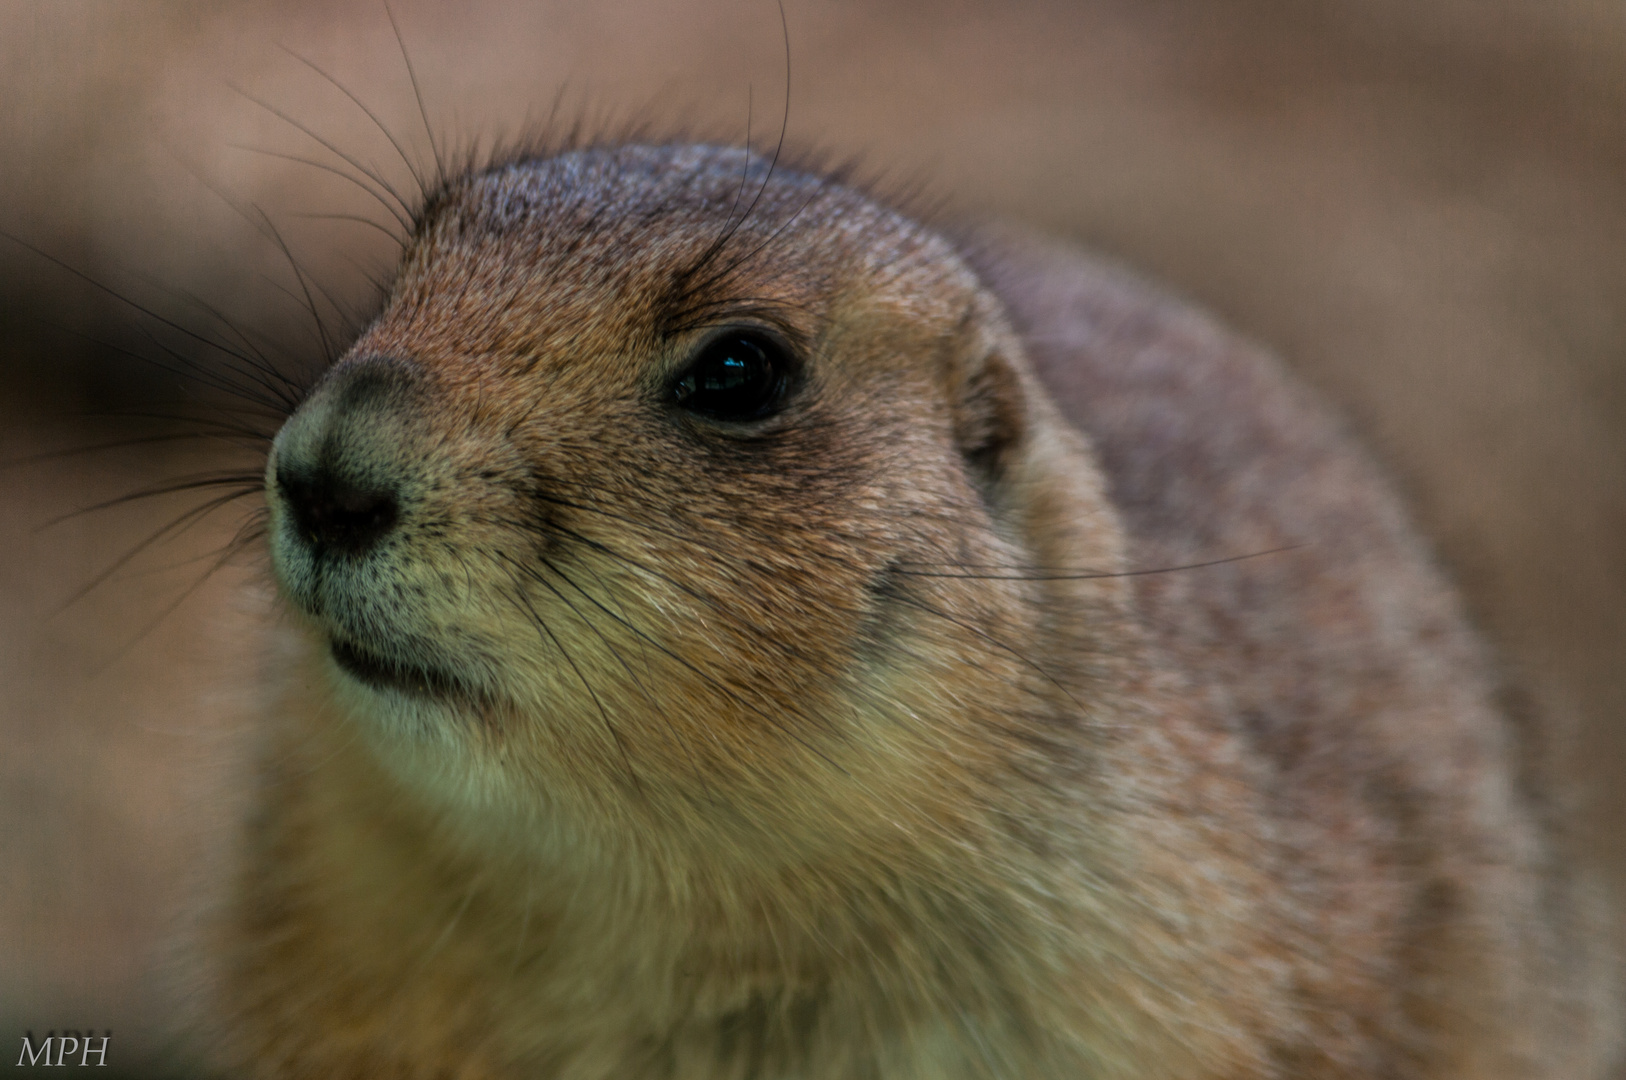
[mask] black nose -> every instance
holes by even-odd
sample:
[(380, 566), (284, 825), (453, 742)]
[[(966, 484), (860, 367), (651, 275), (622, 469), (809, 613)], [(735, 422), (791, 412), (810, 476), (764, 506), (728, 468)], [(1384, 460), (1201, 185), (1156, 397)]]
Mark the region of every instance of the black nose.
[(279, 491), (291, 512), (300, 536), (318, 555), (332, 553), (353, 556), (363, 554), (377, 545), (395, 526), (399, 518), (399, 503), (394, 493), (387, 490), (372, 490), (354, 485), (331, 470), (320, 468), (308, 474), (280, 464), (276, 476)]

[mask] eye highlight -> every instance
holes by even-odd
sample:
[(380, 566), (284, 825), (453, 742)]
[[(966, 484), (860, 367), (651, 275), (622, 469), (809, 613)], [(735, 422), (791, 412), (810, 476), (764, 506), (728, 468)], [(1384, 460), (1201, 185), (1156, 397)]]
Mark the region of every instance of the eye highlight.
[(671, 386), (671, 401), (681, 409), (715, 420), (739, 422), (761, 419), (775, 412), (783, 401), (793, 365), (785, 347), (763, 332), (752, 330), (731, 330), (713, 337), (703, 345)]

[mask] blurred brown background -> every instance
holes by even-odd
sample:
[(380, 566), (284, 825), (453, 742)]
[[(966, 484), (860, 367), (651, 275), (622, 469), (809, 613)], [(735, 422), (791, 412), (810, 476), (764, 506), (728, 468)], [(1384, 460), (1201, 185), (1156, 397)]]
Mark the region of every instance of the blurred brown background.
[[(914, 186), (951, 213), (1012, 217), (1079, 240), (1163, 280), (1277, 350), (1343, 408), (1391, 467), (1479, 616), (1559, 734), (1553, 752), (1584, 855), (1626, 876), (1626, 5), (1582, 0), (1103, 0), (936, 3), (785, 0), (793, 60), (789, 141), (863, 159), (882, 185)], [(31, 460), (0, 471), (0, 1053), (25, 1029), (112, 1028), (116, 1071), (154, 1077), (185, 1066), (170, 1039), (186, 988), (168, 957), (176, 928), (195, 918), (233, 803), (265, 605), (257, 559), (244, 556), (189, 593), (243, 513), (229, 508), (159, 543), (82, 598), (68, 602), (130, 547), (201, 500), (183, 495), (44, 524), (71, 510), (245, 455), (227, 442), (152, 442), (103, 453)], [(0, 227), (199, 333), (225, 335), (201, 301), (310, 364), (320, 355), (286, 263), (247, 220), (263, 208), (296, 255), (340, 305), (363, 302), (393, 250), (381, 232), (328, 214), (385, 214), (345, 179), (274, 153), (349, 167), (244, 93), (288, 115), (395, 184), (411, 183), (405, 165), (354, 103), (284, 46), (318, 64), (363, 99), (423, 164), (433, 156), (382, 4), (9, 0), (0, 10)], [(771, 1), (432, 4), (393, 3), (438, 139), (457, 147), (555, 116), (603, 124), (638, 118), (742, 138), (771, 147), (785, 100), (780, 12)], [(0, 240), (0, 461), (162, 432), (151, 420), (109, 414), (170, 412), (196, 394), (180, 379), (117, 353), (125, 347), (173, 364), (208, 352), (12, 242)]]

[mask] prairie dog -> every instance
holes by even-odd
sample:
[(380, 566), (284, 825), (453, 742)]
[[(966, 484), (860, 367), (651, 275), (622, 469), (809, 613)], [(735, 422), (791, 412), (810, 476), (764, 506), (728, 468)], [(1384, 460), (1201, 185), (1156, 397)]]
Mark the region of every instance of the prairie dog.
[(286, 423), (266, 464), (273, 569), (297, 626), (276, 701), (260, 799), (224, 934), (221, 1021), (228, 1058), (264, 1076), (500, 1078), (1501, 1077), (1602, 1075), (1616, 1046), (1612, 961), (1592, 934), (1590, 895), (1559, 861), (1526, 789), (1484, 652), (1375, 469), (1274, 363), (1149, 290), (1065, 250), (992, 237), (955, 244), (840, 183), (707, 146), (604, 146), (498, 165), (454, 179), (427, 202), (383, 310)]

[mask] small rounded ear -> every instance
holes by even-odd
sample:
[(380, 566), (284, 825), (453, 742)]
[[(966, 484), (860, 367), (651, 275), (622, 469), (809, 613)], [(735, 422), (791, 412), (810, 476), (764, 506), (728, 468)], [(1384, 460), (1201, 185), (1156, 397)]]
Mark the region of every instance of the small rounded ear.
[(1010, 365), (999, 352), (986, 355), (977, 369), (962, 383), (960, 399), (955, 403), (955, 433), (960, 450), (970, 466), (990, 482), (997, 479), (1002, 470), (1008, 450), (1018, 441), (1024, 426), (1024, 404), (1022, 387)]
[(987, 496), (1004, 475), (1012, 450), (1026, 432), (1027, 405), (1021, 380), (996, 335), (974, 330), (966, 335), (966, 348), (957, 359), (955, 375), (950, 384), (952, 418), (956, 442), (973, 479)]

